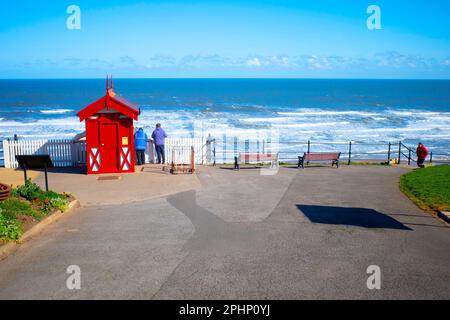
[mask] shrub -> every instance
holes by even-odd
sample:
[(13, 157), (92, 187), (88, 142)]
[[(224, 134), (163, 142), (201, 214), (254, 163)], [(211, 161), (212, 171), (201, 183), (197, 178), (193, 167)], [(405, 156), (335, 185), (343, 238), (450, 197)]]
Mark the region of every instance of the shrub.
[(66, 197), (62, 195), (53, 191), (46, 191), (41, 193), (38, 198), (42, 201), (42, 200), (47, 199), (61, 199)]
[(18, 186), (17, 188), (13, 188), (11, 191), (11, 196), (17, 198), (21, 197), (18, 191)]
[(25, 183), (24, 185), (19, 186), (13, 190), (13, 195), (18, 196), (20, 196), (30, 201), (35, 199), (38, 198), (41, 193), (43, 193), (42, 189), (35, 183), (30, 180), (32, 179), (28, 179)]
[(7, 216), (3, 215), (3, 209), (0, 209), (0, 240), (4, 241), (17, 240), (19, 239), (22, 234), (22, 227), (20, 223), (16, 220)]
[(55, 198), (50, 200), (51, 206), (63, 212), (67, 209), (68, 205), (68, 201), (66, 199), (60, 198)]
[(60, 210), (63, 211), (67, 208), (68, 203), (65, 196), (52, 191), (48, 191), (40, 194), (38, 198), (39, 202), (40, 209), (45, 213), (47, 213), (51, 211), (51, 210), (55, 208)]
[(40, 210), (45, 214), (48, 214), (53, 208), (51, 204), (49, 199), (46, 199), (40, 202), (38, 200)]

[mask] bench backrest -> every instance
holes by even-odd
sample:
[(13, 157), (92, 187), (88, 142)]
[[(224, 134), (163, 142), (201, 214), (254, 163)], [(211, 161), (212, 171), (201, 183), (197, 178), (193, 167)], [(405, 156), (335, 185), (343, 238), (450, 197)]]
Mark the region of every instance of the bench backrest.
[(322, 161), (329, 160), (338, 160), (340, 156), (340, 152), (328, 153), (323, 152), (319, 153), (304, 153), (304, 160), (309, 161), (319, 161), (324, 160)]
[(279, 156), (275, 153), (266, 154), (258, 153), (240, 153), (239, 155), (240, 161), (248, 162), (253, 161), (276, 161), (278, 157)]

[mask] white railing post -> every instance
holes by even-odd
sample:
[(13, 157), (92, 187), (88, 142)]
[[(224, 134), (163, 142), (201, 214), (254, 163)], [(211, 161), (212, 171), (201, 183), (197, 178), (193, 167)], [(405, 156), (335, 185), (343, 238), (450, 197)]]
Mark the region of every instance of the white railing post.
[(211, 142), (212, 140), (211, 135), (208, 135), (205, 142), (205, 162), (207, 165), (211, 164), (212, 154)]
[(4, 141), (3, 139), (3, 150), (4, 164), (5, 168), (10, 168), (10, 160), (9, 155), (10, 157), (9, 146), (9, 141), (5, 139)]
[(11, 168), (17, 168), (18, 165), (16, 160), (15, 157), (16, 155), (20, 154), (20, 150), (18, 146), (18, 140), (14, 140), (16, 141), (11, 141), (10, 146), (11, 153), (10, 154), (10, 158)]
[(146, 154), (148, 157), (148, 163), (154, 163), (155, 157), (155, 153), (154, 144), (152, 140), (148, 140), (146, 146)]

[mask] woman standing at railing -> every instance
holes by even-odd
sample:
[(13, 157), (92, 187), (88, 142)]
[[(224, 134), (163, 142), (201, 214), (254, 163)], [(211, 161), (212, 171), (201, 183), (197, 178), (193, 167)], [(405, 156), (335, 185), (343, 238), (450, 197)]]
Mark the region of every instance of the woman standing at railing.
[(135, 141), (136, 160), (136, 164), (139, 165), (144, 165), (145, 163), (145, 154), (146, 146), (148, 138), (146, 134), (143, 130), (143, 128), (139, 128), (135, 133), (134, 137)]
[(417, 148), (416, 150), (417, 160), (417, 164), (420, 168), (424, 168), (424, 162), (426, 158), (428, 155), (428, 151), (426, 147), (421, 143), (419, 143)]

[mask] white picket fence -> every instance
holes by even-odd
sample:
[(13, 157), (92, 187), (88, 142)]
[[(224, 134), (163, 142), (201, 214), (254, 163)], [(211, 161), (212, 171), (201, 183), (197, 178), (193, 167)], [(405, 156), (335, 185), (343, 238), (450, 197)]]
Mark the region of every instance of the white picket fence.
[[(191, 147), (195, 148), (194, 149), (195, 155), (195, 164), (207, 164), (207, 138), (167, 138), (165, 141), (165, 157), (166, 163), (172, 163), (172, 161), (176, 164), (189, 164), (191, 161)], [(148, 162), (156, 162), (156, 154), (155, 149), (152, 143), (153, 142), (149, 142), (147, 150), (148, 159), (145, 160)]]
[[(70, 139), (59, 139), (57, 140), (3, 140), (4, 166), (7, 168), (18, 168), (19, 166), (15, 158), (16, 155), (28, 155), (49, 154), (55, 167), (66, 167), (77, 166), (86, 164), (86, 146), (84, 141), (74, 141)], [(167, 138), (165, 142), (165, 152), (166, 162), (172, 163), (172, 149), (176, 150), (176, 156), (175, 163), (190, 163), (191, 151), (192, 146), (195, 152), (195, 160), (196, 164), (206, 164), (212, 158), (207, 155), (206, 138)], [(149, 142), (146, 151), (146, 162), (155, 162), (156, 158), (156, 153), (152, 142)]]
[(63, 167), (72, 166), (74, 161), (73, 156), (73, 140), (61, 139), (59, 140), (17, 140), (13, 141), (9, 140), (3, 140), (4, 164), (6, 168), (18, 168), (18, 164), (14, 157), (17, 155), (30, 155), (49, 154), (55, 167)]

